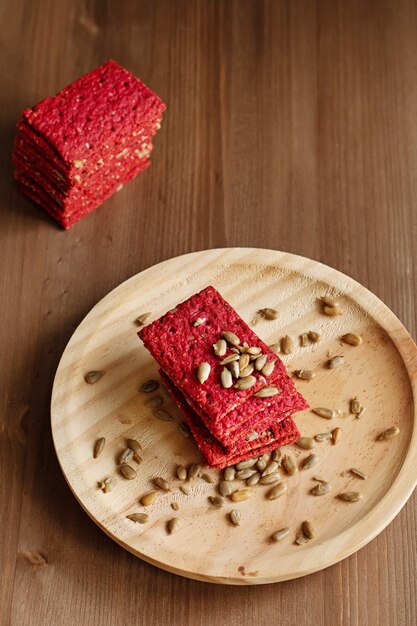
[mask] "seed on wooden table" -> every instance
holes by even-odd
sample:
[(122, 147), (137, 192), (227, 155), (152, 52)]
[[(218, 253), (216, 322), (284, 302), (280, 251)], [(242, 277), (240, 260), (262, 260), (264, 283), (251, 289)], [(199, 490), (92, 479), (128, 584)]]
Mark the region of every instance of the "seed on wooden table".
[(228, 365), (229, 372), (230, 371), (233, 378), (238, 379), (240, 375), (239, 365), (237, 361), (235, 361), (231, 363)]
[(241, 355), (239, 359), (239, 367), (240, 371), (244, 370), (249, 364), (250, 360), (250, 355), (246, 353), (246, 354)]
[(141, 504), (145, 506), (149, 506), (150, 505), (154, 502), (158, 495), (158, 491), (151, 491), (143, 496), (141, 499)]
[(245, 378), (249, 376), (253, 373), (254, 369), (253, 365), (251, 364), (245, 368), (241, 370), (240, 371), (239, 377), (241, 378)]
[(349, 471), (356, 476), (362, 479), (362, 480), (366, 480), (367, 479), (367, 475), (360, 470), (356, 468), (350, 468), (350, 470)]
[(305, 520), (302, 524), (302, 530), (304, 535), (309, 539), (313, 539), (315, 535), (315, 531), (310, 521)]
[(226, 354), (227, 348), (227, 344), (225, 340), (224, 339), (220, 339), (215, 343), (213, 345), (214, 354), (217, 356), (223, 356)]
[(247, 488), (249, 489), (245, 489), (234, 491), (230, 496), (230, 497), (233, 502), (237, 502), (246, 500), (250, 498), (253, 494), (254, 493), (253, 489)]
[(320, 433), (316, 435), (315, 436), (315, 440), (318, 442), (323, 442), (324, 440), (328, 440), (332, 439), (332, 434), (330, 431), (325, 433)]
[(127, 445), (133, 452), (137, 454), (142, 451), (142, 447), (139, 441), (136, 441), (138, 440), (128, 438), (127, 441)]
[(287, 355), (292, 353), (294, 348), (294, 341), (288, 334), (281, 339), (281, 351), (285, 354)]
[(247, 347), (247, 353), (254, 356), (262, 354), (261, 353), (261, 348), (257, 346), (251, 346)]
[(199, 317), (194, 321), (193, 326), (196, 327), (197, 327), (205, 323), (207, 318)]
[(269, 321), (277, 319), (278, 315), (279, 315), (278, 311), (272, 308), (263, 308), (258, 311), (258, 314), (264, 319)]
[(261, 355), (257, 357), (255, 361), (255, 370), (257, 371), (261, 371), (265, 365), (267, 360), (267, 356), (265, 355)]
[(297, 370), (294, 372), (296, 376), (300, 379), (305, 380), (309, 380), (307, 381), (314, 379), (316, 375), (312, 370), (308, 370), (300, 369), (302, 370)]
[(261, 478), (261, 475), (257, 472), (256, 472), (246, 480), (246, 484), (251, 487), (257, 485)]
[(307, 335), (308, 335), (309, 340), (313, 343), (316, 343), (320, 341), (321, 337), (321, 335), (315, 331), (308, 331)]
[(189, 496), (191, 492), (189, 485), (185, 484), (181, 485), (180, 484), (180, 489), (185, 495)]
[(159, 388), (160, 384), (159, 382), (153, 379), (150, 379), (141, 385), (140, 390), (141, 392), (146, 393), (150, 393), (155, 391)]
[(257, 462), (257, 458), (250, 458), (252, 459), (247, 459), (239, 462), (235, 466), (237, 470), (241, 470), (250, 468), (254, 466)]
[(300, 447), (304, 449), (311, 449), (315, 447), (315, 442), (314, 438), (310, 437), (306, 437), (302, 436), (303, 437), (299, 437), (296, 441), (296, 444)]
[(149, 519), (149, 515), (145, 513), (135, 513), (125, 516), (130, 520), (134, 522), (142, 524), (147, 522)]
[(189, 481), (193, 481), (199, 474), (201, 470), (201, 466), (198, 464), (191, 464), (188, 469), (187, 476), (187, 480)]
[(275, 532), (271, 535), (271, 539), (276, 542), (280, 541), (288, 535), (290, 531), (290, 527), (285, 527)]
[(274, 396), (280, 392), (280, 391), (282, 391), (275, 387), (265, 387), (260, 390), (253, 395), (260, 398), (265, 398)]
[(224, 480), (228, 481), (232, 481), (235, 479), (236, 471), (234, 467), (226, 467), (224, 470)]
[(344, 335), (341, 338), (343, 342), (352, 346), (357, 346), (361, 344), (362, 342), (362, 337), (354, 333), (348, 333)]
[(275, 472), (260, 478), (260, 484), (265, 485), (270, 485), (275, 483), (279, 481), (281, 478), (280, 474), (277, 472)]
[(333, 307), (339, 306), (339, 301), (336, 299), (323, 295), (325, 296), (321, 296), (320, 299), (324, 304), (328, 306)]
[(355, 414), (355, 415), (359, 414), (359, 413), (361, 409), (361, 405), (357, 397), (354, 397), (350, 402), (350, 409), (351, 413)]
[(296, 535), (295, 542), (298, 545), (302, 545), (308, 542), (308, 538), (305, 536), (303, 532), (301, 532)]
[(332, 439), (333, 445), (335, 445), (339, 442), (341, 437), (342, 431), (340, 427), (336, 427), (332, 432)]
[(121, 454), (118, 461), (119, 464), (124, 464), (128, 463), (133, 459), (134, 453), (132, 449), (128, 448), (126, 448)]
[(224, 501), (223, 497), (219, 496), (209, 496), (208, 499), (212, 505), (216, 506), (217, 507), (221, 507), (224, 505)]
[(331, 484), (327, 482), (323, 481), (311, 489), (311, 494), (315, 496), (321, 496), (326, 494), (330, 492), (331, 488)]
[(288, 475), (292, 476), (298, 472), (298, 468), (296, 463), (293, 457), (289, 456), (285, 456), (282, 463), (284, 467), (284, 468)]
[(356, 502), (362, 499), (362, 495), (360, 492), (352, 491), (348, 491), (350, 492), (345, 492), (338, 494), (338, 498), (344, 501), (349, 502)]
[(317, 455), (313, 454), (311, 454), (305, 458), (302, 463), (302, 469), (307, 470), (311, 468), (317, 464), (318, 459)]
[(246, 480), (256, 473), (257, 473), (255, 469), (253, 468), (247, 468), (249, 469), (239, 470), (236, 474), (236, 478), (240, 480)]
[(190, 437), (191, 433), (190, 429), (187, 423), (185, 422), (180, 422), (179, 427), (180, 432), (182, 433), (184, 437)]
[(230, 521), (235, 525), (237, 526), (240, 525), (241, 521), (241, 512), (237, 510), (232, 510), (229, 514)]
[(343, 311), (337, 306), (329, 306), (325, 305), (323, 309), (324, 314), (328, 316), (334, 316), (332, 317), (343, 315)]
[(262, 473), (262, 477), (266, 476), (275, 472), (279, 467), (279, 463), (278, 463), (274, 461), (270, 461)]
[(174, 500), (171, 504), (171, 507), (176, 511), (178, 511), (180, 509), (180, 505), (179, 502), (175, 501)]
[(283, 456), (281, 448), (276, 448), (278, 449), (273, 450), (271, 454), (271, 459), (281, 465), (282, 460)]
[(282, 482), (280, 482), (267, 492), (267, 498), (270, 500), (278, 499), (280, 497), (286, 492), (288, 488), (286, 484)]
[(104, 437), (100, 437), (100, 438), (96, 440), (94, 447), (93, 454), (93, 458), (96, 458), (100, 455), (104, 448), (106, 444), (106, 440)]
[(148, 321), (152, 314), (149, 311), (138, 316), (136, 320), (135, 320), (137, 325), (140, 326), (141, 326), (145, 325), (147, 321)]
[(180, 529), (181, 525), (179, 518), (173, 518), (167, 522), (167, 529), (169, 534), (172, 534), (176, 532)]
[(233, 381), (231, 372), (225, 367), (224, 367), (222, 371), (220, 376), (221, 380), (221, 385), (222, 383), (223, 388), (229, 388), (233, 385)]
[(333, 369), (340, 366), (341, 365), (345, 362), (344, 357), (340, 355), (339, 355), (329, 359), (326, 363), (326, 364), (329, 369)]
[(104, 481), (99, 481), (98, 484), (99, 488), (105, 493), (107, 493), (113, 489), (114, 485), (113, 478), (110, 476), (103, 480)]
[(181, 465), (178, 465), (176, 468), (176, 474), (179, 480), (185, 480), (187, 476), (187, 471), (185, 467)]
[(312, 411), (319, 416), (324, 418), (327, 419), (332, 419), (337, 417), (337, 411), (322, 407), (316, 407), (318, 408), (313, 408)]
[(200, 383), (202, 384), (207, 381), (209, 377), (211, 369), (210, 364), (206, 362), (202, 362), (198, 367), (197, 373), (197, 377)]
[(164, 401), (162, 397), (158, 395), (153, 397), (146, 403), (152, 408), (158, 408), (162, 406)]
[(173, 421), (173, 417), (169, 412), (164, 409), (156, 409), (152, 412), (154, 416), (162, 421)]
[(120, 471), (123, 476), (127, 479), (130, 480), (134, 479), (137, 475), (137, 474), (136, 470), (129, 465), (125, 463), (120, 466)]
[(227, 343), (234, 346), (238, 346), (240, 343), (240, 341), (236, 334), (230, 331), (224, 331), (222, 332), (222, 336), (226, 341)]
[(218, 488), (221, 495), (225, 497), (231, 495), (234, 489), (230, 481), (228, 481), (222, 480), (224, 481), (220, 481)]
[(85, 381), (89, 384), (93, 384), (99, 381), (103, 375), (105, 373), (104, 372), (96, 370), (95, 370), (88, 372), (84, 377)]
[(302, 333), (299, 337), (300, 346), (302, 347), (306, 347), (307, 346), (309, 342), (309, 338), (307, 333)]
[(207, 473), (202, 473), (201, 476), (202, 479), (206, 482), (210, 484), (214, 484), (217, 480), (217, 477), (214, 476)]
[(239, 360), (239, 354), (233, 353), (231, 354), (230, 354), (226, 357), (219, 363), (222, 365), (227, 365), (231, 364), (231, 363)]
[(377, 438), (377, 440), (383, 441), (387, 441), (392, 439), (399, 434), (400, 430), (398, 426), (392, 426), (385, 431), (380, 434)]
[(238, 390), (247, 390), (253, 387), (256, 383), (256, 378), (253, 376), (247, 376), (247, 377), (240, 379), (234, 384), (234, 388)]
[(272, 344), (269, 346), (272, 351), (277, 354), (279, 354), (280, 350), (280, 344), (278, 343), (274, 343), (276, 344)]
[(159, 488), (164, 491), (171, 491), (171, 487), (169, 483), (164, 478), (160, 477), (157, 477), (153, 479), (153, 483)]

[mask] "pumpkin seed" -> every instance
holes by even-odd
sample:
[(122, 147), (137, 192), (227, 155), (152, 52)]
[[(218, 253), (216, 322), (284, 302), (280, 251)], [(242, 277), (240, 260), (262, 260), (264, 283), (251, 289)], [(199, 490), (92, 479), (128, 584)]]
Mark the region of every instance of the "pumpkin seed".
[(313, 539), (315, 535), (315, 531), (310, 521), (305, 520), (302, 524), (302, 530), (304, 535), (309, 539)]
[(178, 465), (176, 468), (176, 474), (179, 480), (185, 480), (187, 476), (187, 471), (185, 467), (181, 465)]
[(155, 391), (159, 388), (160, 384), (159, 382), (153, 379), (150, 379), (141, 385), (140, 390), (141, 392), (146, 393), (150, 393)]
[(331, 432), (328, 432), (324, 433), (320, 433), (316, 435), (315, 436), (315, 440), (318, 442), (323, 442), (324, 440), (328, 440), (332, 439), (332, 434)]
[(224, 339), (220, 339), (215, 343), (213, 345), (214, 354), (217, 356), (221, 356), (221, 357), (225, 355), (227, 350), (227, 344), (225, 340)]
[(85, 381), (89, 384), (94, 384), (99, 381), (102, 377), (104, 373), (103, 371), (94, 370), (89, 372), (84, 376)]
[(296, 444), (300, 447), (304, 449), (311, 449), (315, 447), (315, 442), (314, 438), (308, 437), (300, 437), (296, 440)]
[(273, 344), (269, 345), (269, 347), (275, 354), (279, 354), (280, 352), (280, 344), (278, 343)]
[(281, 339), (281, 350), (283, 353), (287, 355), (293, 352), (294, 346), (294, 341), (288, 334)]
[(321, 337), (321, 335), (315, 331), (308, 331), (307, 335), (308, 335), (309, 340), (313, 343), (316, 343), (320, 341)]
[(333, 369), (343, 364), (344, 362), (344, 357), (340, 355), (338, 355), (328, 360), (326, 364), (329, 369)]
[(134, 522), (142, 524), (147, 522), (149, 519), (149, 515), (145, 513), (134, 513), (126, 516), (127, 518), (128, 519)]
[(206, 482), (210, 484), (214, 484), (216, 482), (217, 478), (214, 476), (207, 473), (203, 473), (202, 475), (201, 473), (201, 478)]
[(280, 482), (267, 492), (267, 498), (270, 500), (274, 500), (280, 497), (286, 492), (288, 488), (286, 484), (282, 482)]
[(362, 495), (360, 492), (352, 491), (348, 491), (350, 492), (345, 492), (338, 494), (338, 498), (344, 501), (349, 502), (356, 502), (362, 499)]
[(343, 315), (343, 311), (337, 306), (329, 306), (325, 305), (323, 309), (324, 314), (328, 316), (338, 316)]
[(294, 372), (296, 376), (300, 379), (305, 380), (311, 380), (315, 378), (316, 374), (311, 370), (307, 370), (301, 369), (302, 370), (297, 370)]
[(171, 491), (171, 487), (170, 485), (164, 478), (160, 477), (157, 477), (153, 479), (153, 484), (154, 482), (155, 486), (164, 491)]
[(228, 481), (232, 481), (235, 479), (236, 471), (234, 467), (226, 467), (224, 471), (224, 480)]
[(282, 391), (275, 387), (265, 387), (260, 390), (254, 394), (255, 397), (264, 398), (271, 397)]
[(164, 401), (162, 397), (158, 395), (153, 397), (146, 403), (152, 408), (158, 408), (162, 406)]
[(360, 470), (356, 468), (350, 468), (350, 470), (349, 471), (356, 476), (362, 479), (362, 480), (366, 480), (367, 479), (367, 475)]
[(93, 454), (93, 458), (98, 458), (99, 454), (100, 455), (104, 448), (106, 444), (106, 440), (104, 437), (100, 437), (100, 438), (96, 440), (94, 447)]
[(244, 489), (235, 491), (230, 495), (230, 497), (233, 502), (237, 502), (246, 500), (250, 498), (253, 494), (254, 493), (253, 489), (247, 488)]
[(324, 304), (331, 307), (335, 307), (339, 306), (339, 301), (333, 298), (331, 298), (328, 296), (321, 296), (320, 299)]
[(298, 545), (302, 545), (308, 542), (308, 538), (305, 536), (303, 532), (301, 532), (296, 535), (295, 542)]
[(131, 480), (135, 478), (136, 478), (137, 474), (136, 470), (129, 465), (125, 463), (120, 466), (120, 471), (121, 473), (126, 479)]
[(357, 346), (361, 344), (362, 342), (362, 337), (354, 333), (348, 333), (344, 335), (341, 338), (343, 342), (352, 346)]
[(128, 448), (126, 448), (121, 454), (118, 461), (119, 464), (124, 464), (128, 463), (133, 459), (134, 453), (132, 449)]
[(239, 354), (233, 353), (231, 354), (230, 354), (226, 357), (219, 363), (222, 365), (228, 365), (233, 362), (238, 361), (240, 358)]
[(236, 478), (240, 480), (245, 480), (249, 478), (256, 473), (257, 473), (255, 469), (251, 468), (247, 468), (249, 469), (239, 470), (236, 474)]
[(130, 439), (127, 439), (127, 445), (133, 452), (137, 454), (142, 451), (142, 447), (138, 440), (132, 439), (128, 438)]
[(311, 468), (317, 463), (318, 459), (317, 455), (313, 454), (311, 454), (305, 458), (302, 464), (302, 468), (306, 470), (310, 469)]
[(244, 370), (249, 364), (250, 360), (250, 355), (246, 353), (247, 354), (242, 354), (239, 359), (239, 367), (240, 371)]
[(256, 383), (256, 378), (253, 376), (247, 376), (247, 377), (240, 379), (234, 384), (234, 388), (238, 390), (247, 390), (253, 387)]
[(256, 472), (246, 480), (246, 484), (251, 487), (256, 485), (260, 480), (261, 476), (258, 472)]
[(206, 362), (202, 362), (199, 366), (197, 372), (197, 377), (200, 383), (202, 384), (207, 381), (209, 377), (211, 369), (210, 364)]
[(326, 494), (330, 492), (331, 488), (331, 484), (327, 482), (323, 481), (311, 489), (311, 494), (315, 496), (321, 496)]
[(99, 488), (105, 493), (107, 493), (113, 489), (114, 485), (113, 479), (111, 476), (106, 478), (102, 481), (99, 481), (98, 484)]
[(260, 484), (265, 485), (270, 485), (275, 483), (279, 481), (281, 477), (280, 476), (278, 472), (275, 472), (260, 478)]
[(199, 474), (201, 470), (201, 466), (198, 464), (190, 464), (187, 474), (187, 480), (189, 481), (193, 481)]
[(142, 326), (145, 325), (147, 321), (148, 321), (152, 314), (149, 312), (139, 315), (138, 318), (136, 319), (136, 323), (138, 326)]
[(257, 458), (250, 458), (252, 459), (247, 459), (239, 462), (235, 466), (237, 470), (241, 470), (250, 468), (254, 466), (257, 462)]
[(283, 456), (281, 448), (276, 448), (278, 449), (273, 450), (271, 454), (271, 459), (281, 465), (282, 460)]
[(381, 441), (387, 441), (392, 439), (399, 434), (400, 430), (398, 426), (392, 426), (378, 436), (377, 439)]
[(361, 405), (357, 397), (354, 397), (350, 402), (350, 409), (351, 413), (355, 414), (355, 415), (359, 414), (359, 413), (361, 409)]
[(225, 496), (223, 497), (230, 496), (232, 493), (234, 488), (233, 487), (230, 481), (226, 481), (224, 480), (220, 482), (218, 487), (220, 495)]
[(239, 526), (241, 522), (241, 512), (237, 510), (232, 510), (229, 514), (230, 521), (231, 521), (233, 525)]
[(291, 476), (295, 475), (298, 471), (298, 468), (296, 463), (293, 457), (289, 456), (285, 456), (282, 463), (287, 474)]
[(200, 317), (198, 317), (193, 324), (194, 327), (197, 327), (205, 323), (206, 322), (206, 318)]
[(240, 343), (240, 341), (236, 334), (230, 331), (224, 331), (222, 332), (222, 336), (226, 341), (227, 343), (234, 346), (238, 346)]
[(184, 437), (190, 437), (191, 433), (190, 429), (187, 423), (182, 421), (181, 423), (180, 421), (179, 428), (180, 432), (182, 433)]
[(299, 337), (300, 346), (302, 347), (306, 347), (307, 346), (309, 342), (309, 338), (307, 333), (302, 333)]
[(248, 365), (247, 367), (242, 370), (240, 370), (240, 375), (239, 373), (240, 378), (245, 378), (249, 376), (253, 373), (254, 369), (253, 365)]
[(279, 467), (279, 463), (278, 463), (274, 461), (270, 461), (262, 473), (262, 477), (264, 477), (275, 472)]
[(169, 412), (164, 409), (156, 409), (152, 412), (154, 416), (162, 421), (173, 421), (173, 417)]
[(169, 534), (172, 534), (176, 532), (180, 529), (181, 525), (179, 518), (173, 518), (168, 521), (167, 525), (167, 529)]
[(155, 491), (151, 491), (143, 496), (141, 499), (141, 504), (144, 506), (148, 506), (152, 504), (154, 504), (153, 503), (157, 497), (159, 492)]
[(228, 367), (229, 371), (230, 371), (232, 376), (236, 379), (238, 379), (240, 375), (239, 365), (237, 361), (233, 361), (235, 362), (230, 363)]
[(341, 437), (342, 431), (340, 427), (336, 427), (332, 432), (332, 439), (333, 445), (335, 445), (339, 442)]
[(187, 496), (189, 496), (191, 492), (191, 491), (190, 487), (186, 484), (182, 484), (184, 485), (180, 485), (180, 490)]
[(173, 510), (178, 511), (180, 509), (180, 505), (179, 502), (175, 501), (174, 500), (171, 504), (172, 509), (175, 509)]
[(328, 419), (332, 419), (337, 417), (337, 411), (322, 407), (318, 407), (311, 410), (313, 411), (313, 412), (321, 417)]
[(226, 368), (224, 367), (221, 373), (221, 383), (224, 389), (225, 388), (229, 388), (233, 385), (233, 381), (231, 372)]
[(209, 496), (208, 499), (212, 505), (213, 505), (217, 507), (222, 507), (224, 504), (224, 499), (220, 496)]
[(271, 535), (271, 539), (276, 542), (280, 541), (288, 535), (290, 531), (290, 527), (285, 527), (275, 532)]
[(255, 361), (255, 370), (257, 371), (261, 371), (265, 365), (267, 360), (267, 356), (263, 354), (262, 354), (258, 356), (257, 357)]

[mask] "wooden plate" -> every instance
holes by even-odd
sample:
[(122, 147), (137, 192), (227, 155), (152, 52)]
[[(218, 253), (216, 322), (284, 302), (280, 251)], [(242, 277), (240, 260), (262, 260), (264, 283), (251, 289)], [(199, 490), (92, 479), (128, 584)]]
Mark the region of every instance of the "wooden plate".
[[(334, 564), (362, 547), (385, 528), (406, 502), (416, 484), (417, 438), (415, 421), (417, 357), (416, 346), (398, 319), (378, 298), (350, 278), (322, 264), (300, 257), (271, 250), (230, 248), (198, 252), (165, 261), (129, 279), (100, 301), (77, 328), (63, 355), (55, 379), (52, 397), (52, 431), (60, 465), (75, 496), (94, 521), (112, 538), (135, 555), (170, 572), (205, 581), (233, 584), (255, 584), (275, 582), (302, 576)], [(296, 339), (302, 332), (313, 329), (322, 335), (320, 343), (302, 348), (297, 343), (293, 354), (283, 358), (290, 371), (301, 368), (315, 369), (316, 379), (296, 383), (311, 405), (340, 409), (341, 416), (329, 422), (307, 410), (296, 417), (301, 433), (311, 436), (341, 426), (342, 438), (336, 446), (326, 441), (315, 446), (320, 461), (312, 470), (301, 470), (293, 477), (284, 477), (289, 492), (273, 502), (265, 498), (266, 487), (258, 487), (252, 499), (234, 505), (227, 503), (221, 510), (208, 504), (207, 496), (215, 493), (215, 487), (199, 479), (190, 484), (191, 493), (188, 497), (179, 490), (179, 481), (172, 477), (175, 465), (200, 461), (199, 453), (192, 440), (184, 436), (178, 427), (182, 416), (165, 395), (165, 407), (176, 417), (172, 423), (155, 419), (148, 404), (150, 395), (138, 392), (141, 383), (157, 376), (157, 366), (136, 336), (135, 320), (139, 314), (151, 311), (153, 320), (208, 284), (214, 285), (248, 322), (259, 307), (273, 307), (281, 312), (277, 320), (257, 322), (256, 331), (269, 345), (288, 333)], [(136, 479), (129, 481), (117, 474), (116, 461), (127, 437), (139, 438), (143, 447), (143, 459)], [(157, 476), (168, 478), (174, 486), (172, 493), (162, 493), (154, 504), (146, 509), (150, 522), (140, 525), (125, 518), (128, 514), (146, 510), (139, 502), (140, 496), (152, 488), (151, 479)], [(338, 296), (345, 315), (332, 318), (323, 315), (317, 298), (324, 294)], [(302, 547), (294, 544), (295, 534), (303, 520), (311, 520), (317, 536)], [(332, 492), (319, 498), (309, 494), (317, 475), (331, 482)], [(349, 415), (349, 400), (356, 395), (367, 409), (361, 420)], [(358, 348), (343, 344), (339, 337), (350, 330), (363, 336), (363, 342)], [(361, 490), (364, 499), (355, 503), (344, 503), (335, 497), (339, 492)], [(400, 426), (400, 435), (388, 442), (375, 441), (378, 434), (394, 424)], [(233, 508), (240, 508), (243, 520), (240, 527), (230, 526), (225, 515)], [(333, 371), (323, 366), (329, 356), (343, 354), (346, 363)], [(112, 474), (117, 481), (113, 491), (104, 494), (96, 483)], [(91, 370), (104, 370), (104, 377), (94, 385), (85, 384), (84, 374)], [(292, 531), (281, 543), (271, 543), (270, 534), (286, 525)], [(166, 534), (166, 522), (175, 515), (180, 518), (183, 527), (173, 535)], [(92, 457), (93, 444), (98, 436), (106, 437), (107, 445), (97, 460)], [(309, 453), (293, 446), (287, 449), (300, 461)], [(354, 466), (369, 476), (363, 481), (348, 472)], [(174, 500), (181, 504), (177, 513), (170, 506)]]

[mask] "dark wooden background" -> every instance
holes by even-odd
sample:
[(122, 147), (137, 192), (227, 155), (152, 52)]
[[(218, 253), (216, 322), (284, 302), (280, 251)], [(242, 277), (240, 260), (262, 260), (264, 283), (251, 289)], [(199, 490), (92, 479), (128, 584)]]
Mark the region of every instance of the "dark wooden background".
[[(412, 498), (385, 532), (351, 558), (309, 577), (275, 585), (250, 588), (231, 588), (194, 582), (160, 571), (131, 556), (102, 533), (80, 508), (63, 479), (53, 450), (49, 420), (49, 402), (54, 372), (70, 334), (95, 302), (126, 278), (159, 261), (189, 251), (222, 246), (250, 246), (281, 249), (323, 261), (360, 281), (389, 305), (415, 337), (416, 330), (417, 200), (417, 4), (412, 0), (177, 0), (5, 0), (0, 6), (0, 160), (0, 302), (1, 336), (0, 601), (1, 625), (99, 625), (258, 626), (266, 624), (297, 625), (400, 626), (417, 624), (417, 544), (416, 495)], [(19, 112), (95, 67), (111, 56), (149, 84), (169, 106), (157, 140), (152, 167), (92, 215), (65, 233), (15, 190), (9, 160)]]

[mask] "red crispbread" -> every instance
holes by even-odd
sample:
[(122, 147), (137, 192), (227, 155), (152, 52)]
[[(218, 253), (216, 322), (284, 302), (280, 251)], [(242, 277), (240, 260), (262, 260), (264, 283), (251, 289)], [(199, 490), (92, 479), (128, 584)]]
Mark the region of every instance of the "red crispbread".
[(300, 435), (298, 428), (288, 412), (282, 420), (271, 425), (266, 435), (250, 442), (244, 439), (240, 440), (232, 447), (226, 447), (214, 439), (210, 432), (201, 421), (199, 417), (187, 403), (183, 395), (168, 377), (162, 371), (161, 379), (181, 411), (201, 452), (210, 466), (221, 469), (247, 458), (257, 456), (282, 446), (293, 443)]
[[(175, 312), (169, 312), (142, 329), (138, 334), (159, 365), (181, 391), (191, 398), (197, 407), (214, 422), (222, 421), (225, 415), (243, 403), (257, 391), (268, 384), (280, 387), (291, 385), (289, 377), (282, 362), (277, 356), (248, 326), (214, 288), (210, 286), (177, 306)], [(269, 361), (275, 361), (275, 368), (268, 380), (256, 373), (257, 382), (250, 390), (242, 391), (234, 388), (224, 389), (220, 383), (221, 359), (215, 356), (212, 345), (221, 337), (222, 331), (233, 331), (239, 338), (241, 343), (246, 342), (251, 346), (258, 346)], [(209, 363), (211, 370), (207, 381), (202, 384), (198, 381), (196, 373), (199, 365), (203, 362)], [(205, 318), (206, 322), (196, 327), (193, 325), (197, 317)]]

